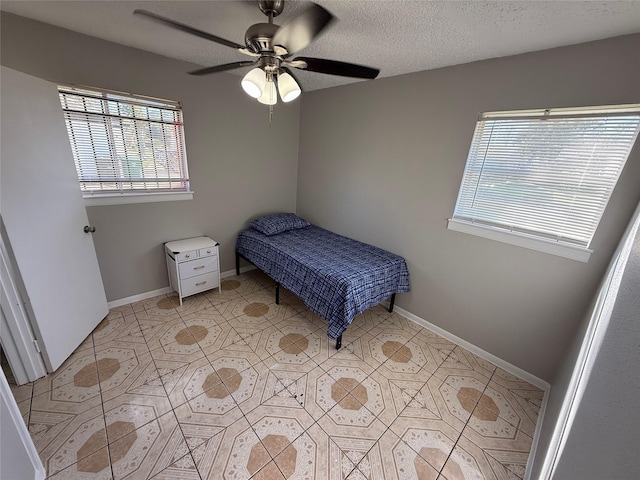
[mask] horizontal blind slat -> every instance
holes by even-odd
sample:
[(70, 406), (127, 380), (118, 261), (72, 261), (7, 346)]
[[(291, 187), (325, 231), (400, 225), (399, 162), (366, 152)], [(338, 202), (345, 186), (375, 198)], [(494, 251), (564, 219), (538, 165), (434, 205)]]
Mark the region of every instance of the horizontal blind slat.
[(183, 139), (182, 113), (177, 102), (150, 99), (146, 97), (135, 97), (121, 94), (68, 87), (59, 87), (60, 97), (75, 163), (82, 191), (94, 192), (147, 191), (174, 190), (187, 191), (189, 187), (186, 158)]
[(561, 116), (546, 118), (520, 117), (500, 118), (490, 116), (477, 122), (453, 217), (504, 229), (588, 246), (638, 134), (640, 119), (640, 108), (633, 111), (627, 107), (623, 114), (596, 114), (592, 107), (589, 114), (571, 118), (564, 111)]

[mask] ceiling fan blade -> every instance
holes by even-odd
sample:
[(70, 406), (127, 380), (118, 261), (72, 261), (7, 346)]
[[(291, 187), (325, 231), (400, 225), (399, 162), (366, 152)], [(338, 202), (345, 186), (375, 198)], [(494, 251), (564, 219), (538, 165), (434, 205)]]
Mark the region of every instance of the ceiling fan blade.
[(255, 65), (260, 62), (256, 61), (240, 61), (216, 66), (208, 67), (188, 72), (190, 75), (194, 75), (198, 76), (221, 72), (243, 67)]
[[(289, 65), (296, 68), (303, 69), (314, 72), (323, 73), (333, 75), (350, 77), (368, 79), (375, 79), (381, 70), (365, 66), (349, 63), (331, 60), (317, 58), (303, 57), (296, 57)], [(300, 61), (304, 62), (306, 66), (295, 64)]]
[(284, 24), (277, 30), (272, 39), (272, 45), (284, 47), (290, 55), (308, 46), (335, 18), (331, 13), (319, 5), (312, 3), (310, 7), (305, 10), (300, 14)]
[(146, 10), (141, 9), (137, 9), (132, 13), (145, 16), (153, 20), (164, 24), (171, 27), (193, 35), (212, 41), (219, 44), (233, 48), (238, 50), (245, 49), (245, 45), (240, 45), (236, 43), (214, 35), (197, 29), (182, 23), (170, 19)]

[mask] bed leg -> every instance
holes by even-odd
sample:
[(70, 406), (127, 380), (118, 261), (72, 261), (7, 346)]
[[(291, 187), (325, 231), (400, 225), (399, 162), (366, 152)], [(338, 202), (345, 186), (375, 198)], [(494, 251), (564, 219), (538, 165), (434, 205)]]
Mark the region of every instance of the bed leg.
[(396, 294), (395, 293), (391, 295), (389, 307), (388, 310), (388, 312), (393, 312), (394, 305), (395, 299)]
[(279, 290), (280, 284), (278, 283), (276, 283), (275, 300), (275, 302), (278, 306), (279, 304)]
[(240, 254), (236, 251), (235, 255), (236, 267), (236, 275), (240, 275)]
[(341, 348), (342, 342), (342, 335), (340, 335), (336, 340), (336, 350), (339, 350)]

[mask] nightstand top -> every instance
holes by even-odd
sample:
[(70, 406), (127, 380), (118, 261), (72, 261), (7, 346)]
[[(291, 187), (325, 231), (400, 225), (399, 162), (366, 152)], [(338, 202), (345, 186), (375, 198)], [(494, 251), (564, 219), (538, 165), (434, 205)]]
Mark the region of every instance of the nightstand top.
[(170, 251), (174, 253), (179, 253), (185, 251), (196, 250), (209, 247), (214, 247), (220, 245), (215, 241), (208, 237), (204, 236), (202, 237), (198, 237), (181, 240), (173, 241), (165, 243), (165, 248)]

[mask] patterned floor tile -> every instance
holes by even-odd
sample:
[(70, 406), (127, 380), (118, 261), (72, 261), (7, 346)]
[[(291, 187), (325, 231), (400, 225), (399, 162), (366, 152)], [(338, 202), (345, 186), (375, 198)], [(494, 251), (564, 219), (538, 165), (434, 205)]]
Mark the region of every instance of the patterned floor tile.
[(34, 395), (31, 404), (31, 412), (56, 412), (78, 414), (101, 404), (100, 389), (97, 376), (91, 376), (81, 377), (76, 383), (66, 384), (43, 393), (39, 395)]
[[(188, 364), (206, 355), (197, 342), (190, 344), (181, 344), (176, 342), (163, 345), (150, 351), (151, 356), (154, 362), (158, 365), (158, 362), (181, 362), (185, 364)], [(189, 333), (183, 338), (192, 338)]]
[(305, 313), (309, 311), (303, 300), (293, 293), (285, 288), (281, 287), (280, 290), (280, 300), (281, 304), (285, 304), (293, 310), (298, 313)]
[(138, 321), (135, 315), (130, 315), (111, 318), (108, 316), (95, 328), (91, 335), (94, 347), (98, 347), (107, 344), (115, 344), (118, 342), (144, 344), (146, 343), (139, 326)]
[(212, 438), (209, 442), (205, 443), (194, 449), (193, 454), (198, 470), (202, 478), (222, 478), (230, 480), (245, 480), (251, 478), (273, 460), (247, 420), (243, 417), (232, 424), (222, 433)]
[(405, 335), (386, 333), (381, 333), (367, 343), (371, 353), (371, 357), (381, 364), (378, 371), (390, 379), (417, 381), (426, 381), (438, 368), (437, 363), (431, 352), (422, 348), (419, 343), (410, 340), (404, 341)]
[(177, 312), (173, 303), (170, 295), (159, 295), (159, 296), (133, 303), (132, 306), (136, 314), (141, 311), (141, 307), (148, 314), (156, 316), (174, 316)]
[(153, 480), (201, 480), (201, 479), (191, 453), (190, 452), (178, 459), (172, 464), (153, 477)]
[[(371, 459), (366, 458), (369, 452), (372, 450), (378, 439), (368, 438), (365, 437), (359, 438), (355, 436), (339, 436), (331, 433), (329, 445), (330, 470), (328, 478), (335, 479), (347, 479), (351, 473), (358, 469), (355, 467), (365, 459), (367, 463), (371, 463)], [(374, 458), (373, 463), (379, 463)], [(376, 455), (376, 451), (372, 454)]]
[(113, 314), (119, 314), (126, 315), (133, 314), (136, 312), (133, 308), (133, 304), (126, 304), (124, 305), (110, 308), (108, 317), (109, 316)]
[(166, 395), (149, 395), (148, 393), (139, 395), (129, 393), (125, 393), (116, 397), (110, 401), (104, 403), (104, 412), (108, 442), (112, 443), (119, 438), (133, 431), (171, 411), (171, 405)]
[(91, 454), (83, 458), (78, 462), (64, 469), (53, 475), (46, 477), (50, 480), (112, 480), (112, 474), (108, 448), (104, 447)]
[[(525, 412), (531, 421), (536, 424), (544, 396), (544, 392), (539, 388), (514, 375), (507, 372), (500, 368), (497, 368), (489, 384), (490, 387), (500, 391), (508, 391)], [(498, 389), (499, 385), (503, 389)]]
[[(464, 434), (459, 440), (441, 472), (449, 480), (476, 479), (496, 480), (501, 479), (514, 480), (522, 478), (513, 470), (524, 466), (516, 453), (509, 450), (498, 450), (494, 453), (482, 448), (468, 438)], [(496, 457), (503, 456), (503, 463), (496, 458)]]
[(433, 374), (444, 380), (449, 376), (473, 376), (486, 385), (492, 376), (495, 366), (489, 362), (483, 360), (458, 345), (455, 348)]
[(163, 382), (171, 405), (175, 408), (200, 395), (222, 383), (222, 381), (209, 361), (206, 357), (202, 357), (197, 360), (178, 369), (174, 370), (163, 377)]
[(240, 296), (219, 304), (216, 304), (215, 307), (222, 316), (227, 320), (231, 320), (239, 316), (245, 315), (245, 309), (250, 312), (254, 312), (255, 308), (250, 306), (251, 302)]
[(420, 455), (405, 442), (389, 429), (367, 454), (366, 458), (357, 465), (358, 478), (377, 480), (424, 479), (436, 480), (439, 472), (433, 467)]
[(184, 320), (187, 329), (193, 338), (193, 340), (185, 338), (181, 340), (186, 344), (190, 341), (194, 341), (204, 350), (214, 351), (222, 346), (232, 327), (218, 314), (219, 318), (214, 320), (210, 314), (208, 319), (199, 314), (193, 314)]
[[(289, 443), (275, 458), (274, 460), (278, 468), (287, 479), (294, 478), (304, 480), (324, 479), (337, 478), (330, 475), (331, 469), (330, 447), (331, 442), (329, 437), (317, 424), (313, 424), (305, 431), (298, 436), (294, 441)], [(269, 443), (275, 443), (273, 439), (269, 439)]]
[(204, 293), (189, 296), (182, 299), (182, 305), (180, 305), (180, 300), (176, 292), (168, 295), (169, 300), (175, 309), (182, 317), (194, 313), (207, 309), (213, 308), (213, 306)]
[(474, 445), (482, 452), (482, 456), (492, 467), (497, 473), (505, 470), (519, 477), (523, 477), (532, 443), (532, 437), (510, 425), (499, 417), (495, 419), (484, 417), (480, 415), (471, 418), (479, 418), (482, 422), (474, 422), (470, 421), (463, 431), (459, 444), (470, 451)]
[[(302, 409), (298, 408), (276, 407), (270, 406), (259, 406), (245, 416), (270, 456), (274, 458), (279, 455), (315, 423), (313, 418), (306, 412)], [(285, 476), (289, 476), (284, 469)]]
[(479, 401), (472, 418), (485, 418), (492, 419), (496, 416), (504, 420), (514, 427), (523, 431), (528, 435), (533, 437), (535, 430), (537, 414), (529, 408), (529, 404), (524, 398), (495, 382), (490, 382)]
[(35, 381), (33, 395), (39, 395), (45, 392), (64, 385), (71, 384), (77, 385), (84, 383), (85, 376), (90, 378), (87, 382), (91, 383), (93, 378), (97, 378), (97, 373), (96, 358), (93, 349), (87, 349), (74, 352), (56, 371), (45, 376)]
[(109, 348), (97, 354), (98, 375), (102, 401), (106, 402), (120, 395), (129, 394), (143, 394), (147, 390), (149, 383), (153, 384), (157, 380), (155, 366), (149, 353), (138, 354), (135, 350), (116, 348)]
[(224, 385), (221, 384), (188, 401), (174, 410), (176, 416), (184, 432), (190, 439), (190, 447), (194, 448), (234, 423), (240, 418), (244, 418), (241, 410), (235, 403), (233, 398)]
[(261, 361), (252, 365), (241, 358), (221, 357), (213, 363), (217, 373), (222, 380), (226, 389), (229, 393), (236, 405), (246, 414), (261, 403), (265, 395), (265, 390), (268, 373), (268, 368)]
[[(419, 456), (437, 471), (441, 470), (459, 438), (463, 430), (454, 428), (442, 419), (420, 419), (420, 421), (412, 417), (404, 416), (397, 418), (395, 422), (391, 425), (390, 430)], [(406, 448), (403, 452), (407, 453)]]
[[(326, 339), (312, 332), (308, 338), (298, 332), (296, 327), (286, 327), (285, 332), (273, 327), (261, 333), (258, 342), (254, 343), (252, 338), (247, 339), (253, 346), (255, 343), (255, 352), (263, 360), (271, 357), (278, 363), (282, 365), (289, 365), (305, 373), (312, 370), (324, 359), (328, 358), (326, 343)], [(300, 327), (300, 331), (305, 332), (304, 327)]]
[[(162, 348), (168, 353), (176, 353), (186, 355), (196, 351), (200, 348), (198, 344), (198, 339), (203, 339), (208, 333), (207, 327), (196, 322), (190, 325), (186, 325), (183, 319), (178, 317), (154, 326), (144, 334), (148, 345), (151, 350)], [(146, 321), (140, 321), (141, 326), (144, 326)]]
[(88, 409), (77, 415), (33, 411), (31, 417), (30, 432), (44, 466), (49, 474), (54, 474), (88, 457), (107, 445), (107, 439), (102, 405)]
[(458, 378), (459, 382), (453, 386), (433, 375), (414, 398), (417, 403), (411, 403), (412, 410), (405, 410), (399, 416), (407, 416), (419, 409), (421, 417), (442, 419), (457, 430), (462, 430), (474, 409), (480, 396), (476, 389), (478, 385), (474, 382), (463, 377)]
[(326, 335), (326, 322), (306, 308), (300, 299), (282, 287), (279, 306), (274, 303), (274, 282), (261, 272), (255, 270), (223, 280), (222, 289), (185, 298), (181, 307), (175, 293), (115, 308), (57, 372), (24, 387), (14, 389), (29, 430), (51, 479), (171, 479), (198, 480), (223, 478), (270, 480), (285, 479), (415, 479), (454, 480), (460, 478), (523, 479), (544, 392), (448, 340), (379, 305), (357, 316), (343, 335), (340, 351)]
[[(114, 480), (126, 478), (150, 478), (175, 464), (180, 459), (189, 453), (189, 449), (182, 434), (178, 423), (172, 411), (121, 437), (109, 445), (110, 460), (112, 465)], [(117, 428), (126, 429), (131, 426), (125, 422), (120, 422)]]
[(381, 322), (381, 327), (392, 327), (401, 330), (405, 334), (412, 337), (414, 336), (422, 330), (422, 327), (416, 323), (409, 320), (403, 316), (396, 313), (390, 313), (388, 317)]
[(336, 435), (348, 438), (360, 438), (377, 440), (383, 434), (387, 427), (383, 422), (376, 417), (374, 413), (369, 410), (350, 393), (346, 393), (325, 415), (318, 419), (318, 423), (326, 432), (330, 432), (332, 436)]

